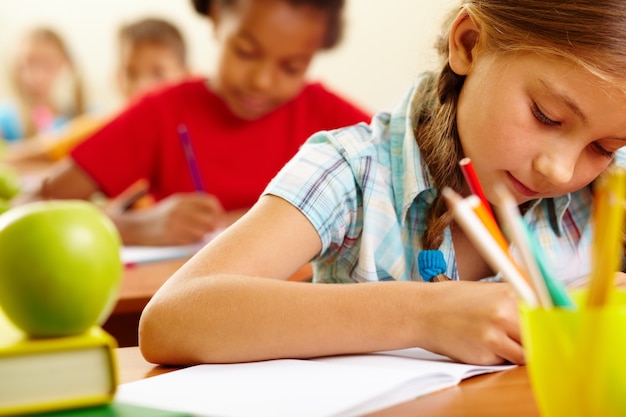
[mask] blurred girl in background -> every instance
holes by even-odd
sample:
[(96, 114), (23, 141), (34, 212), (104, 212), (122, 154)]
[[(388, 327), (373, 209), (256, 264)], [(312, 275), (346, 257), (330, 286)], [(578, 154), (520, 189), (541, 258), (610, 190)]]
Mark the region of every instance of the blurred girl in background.
[(67, 121), (85, 112), (85, 96), (81, 78), (67, 46), (59, 34), (48, 27), (38, 27), (28, 31), (20, 42), (11, 71), (11, 81), (14, 91), (14, 99), (0, 103), (0, 136), (7, 141), (11, 142), (60, 129)]

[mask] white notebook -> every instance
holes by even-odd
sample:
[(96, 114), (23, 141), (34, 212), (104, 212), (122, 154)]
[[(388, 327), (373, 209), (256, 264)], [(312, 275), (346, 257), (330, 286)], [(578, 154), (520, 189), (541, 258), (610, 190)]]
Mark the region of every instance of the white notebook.
[(392, 406), (399, 403), (458, 384), (461, 380), (476, 375), (508, 369), (515, 365), (485, 366), (462, 364), (421, 349), (416, 348), (359, 355), (349, 355), (306, 360), (275, 360), (236, 364), (214, 364), (194, 366), (138, 381), (119, 385), (115, 401), (189, 413), (200, 416), (225, 417), (341, 417), (358, 416)]

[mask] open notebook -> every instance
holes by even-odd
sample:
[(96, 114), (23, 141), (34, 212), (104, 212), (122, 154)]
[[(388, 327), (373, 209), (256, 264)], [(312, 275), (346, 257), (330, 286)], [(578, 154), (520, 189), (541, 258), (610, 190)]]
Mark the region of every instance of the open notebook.
[(462, 364), (421, 349), (416, 348), (359, 355), (349, 355), (306, 360), (275, 360), (237, 364), (221, 364), (199, 365), (138, 381), (119, 385), (115, 401), (176, 411), (182, 411), (201, 416), (242, 417), (254, 416), (259, 417), (338, 417), (357, 416), (374, 411), (458, 384), (461, 380), (475, 375), (509, 369), (515, 365), (483, 366)]

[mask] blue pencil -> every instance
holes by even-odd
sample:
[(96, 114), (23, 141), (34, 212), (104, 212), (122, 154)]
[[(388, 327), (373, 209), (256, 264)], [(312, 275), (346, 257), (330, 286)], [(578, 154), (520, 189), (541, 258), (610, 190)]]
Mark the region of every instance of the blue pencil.
[(198, 165), (193, 150), (191, 142), (187, 128), (183, 123), (178, 126), (178, 132), (183, 148), (185, 156), (192, 178), (194, 185), (195, 190), (199, 192), (203, 192), (204, 188)]

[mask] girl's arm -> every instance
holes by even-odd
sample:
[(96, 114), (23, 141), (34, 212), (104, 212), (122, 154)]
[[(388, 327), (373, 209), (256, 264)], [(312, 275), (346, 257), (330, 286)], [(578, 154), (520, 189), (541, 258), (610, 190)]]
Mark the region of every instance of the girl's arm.
[(321, 248), (321, 241), (316, 231), (301, 212), (279, 197), (266, 196), (243, 217), (192, 258), (164, 284), (147, 305), (141, 317), (139, 332), (140, 347), (145, 358), (154, 363), (177, 364), (243, 362), (279, 358), (303, 358), (337, 354), (378, 351), (418, 346), (474, 363), (523, 362), (517, 317), (517, 299), (508, 284), (465, 282), (436, 283), (384, 282), (361, 284), (317, 284), (286, 281), (288, 277), (317, 254)]

